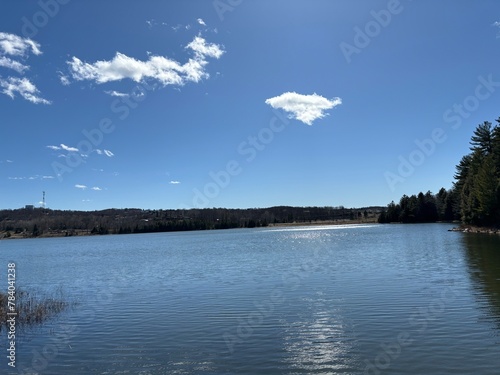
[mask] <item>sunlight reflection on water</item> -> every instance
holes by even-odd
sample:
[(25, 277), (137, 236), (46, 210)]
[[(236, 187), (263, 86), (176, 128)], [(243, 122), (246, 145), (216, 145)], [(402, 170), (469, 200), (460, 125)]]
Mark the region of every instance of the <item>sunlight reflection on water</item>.
[(351, 224), (347, 225), (330, 225), (308, 226), (301, 226), (286, 228), (273, 228), (259, 231), (262, 232), (285, 232), (306, 231), (314, 231), (333, 230), (356, 229), (382, 227), (382, 225), (376, 224), (371, 225), (369, 224)]
[[(293, 368), (311, 373), (320, 371), (321, 374), (335, 374), (352, 369), (357, 360), (354, 354), (354, 335), (347, 319), (339, 308), (331, 308), (332, 302), (315, 296), (315, 298), (308, 298), (303, 302), (308, 305), (307, 314), (302, 314), (300, 319), (289, 323), (285, 332), (284, 341), (285, 350), (288, 354), (286, 361)], [(333, 305), (341, 306), (342, 301), (336, 301)]]

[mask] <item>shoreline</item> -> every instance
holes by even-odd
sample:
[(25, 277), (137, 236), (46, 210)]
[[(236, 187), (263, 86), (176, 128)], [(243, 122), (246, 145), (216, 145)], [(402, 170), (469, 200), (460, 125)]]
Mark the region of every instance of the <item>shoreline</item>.
[[(22, 233), (20, 234), (12, 234), (7, 238), (5, 230), (0, 232), (0, 240), (36, 239), (37, 238), (52, 238), (75, 237), (107, 236), (110, 235), (120, 235), (115, 233), (103, 234), (99, 234), (91, 233), (87, 230), (73, 229), (75, 230), (60, 232), (50, 232), (44, 233), (38, 236), (27, 236)], [(265, 227), (257, 227), (260, 228), (276, 228), (281, 227), (304, 226), (341, 225), (370, 224), (377, 224), (376, 218), (368, 218), (370, 219), (351, 220), (347, 219), (343, 220), (329, 220), (319, 221), (303, 222), (281, 223), (272, 223)], [(161, 233), (184, 232), (191, 231), (189, 230), (179, 231), (151, 232), (144, 232), (147, 233)], [(209, 230), (226, 230), (224, 229), (206, 229)], [(142, 233), (127, 233), (130, 234), (145, 234), (141, 232)], [(229, 229), (239, 229), (237, 228), (226, 228)]]
[[(73, 229), (75, 230), (60, 232), (52, 232), (44, 233), (38, 236), (28, 236), (24, 233), (7, 236), (5, 231), (0, 231), (0, 241), (5, 240), (34, 239), (37, 238), (52, 238), (75, 237), (84, 237), (99, 236), (120, 235), (116, 233), (100, 234), (91, 233), (87, 230)], [(378, 224), (379, 224), (376, 218), (370, 218), (366, 219), (361, 219), (351, 220), (347, 219), (343, 220), (327, 220), (302, 222), (280, 223), (271, 223), (264, 227), (257, 227), (261, 228), (300, 227), (315, 226), (340, 225)], [(447, 230), (453, 232), (488, 234), (493, 234), (500, 235), (500, 228), (496, 227), (481, 227), (470, 225), (462, 225)], [(179, 230), (177, 231), (153, 232), (127, 233), (128, 234), (162, 233), (197, 231), (199, 230)], [(225, 228), (223, 229), (205, 229), (208, 230), (240, 229), (244, 228)], [(245, 228), (249, 230), (254, 228)]]
[(350, 219), (342, 220), (325, 220), (319, 221), (303, 222), (281, 223), (270, 223), (267, 227), (277, 227), (300, 226), (311, 226), (332, 225), (365, 224), (378, 224), (377, 219), (376, 218), (372, 219), (348, 220)]
[(461, 226), (450, 229), (449, 230), (449, 231), (466, 233), (473, 233), (478, 234), (476, 233), (485, 234), (493, 234), (500, 235), (500, 229), (495, 227), (481, 227), (470, 225), (461, 225)]

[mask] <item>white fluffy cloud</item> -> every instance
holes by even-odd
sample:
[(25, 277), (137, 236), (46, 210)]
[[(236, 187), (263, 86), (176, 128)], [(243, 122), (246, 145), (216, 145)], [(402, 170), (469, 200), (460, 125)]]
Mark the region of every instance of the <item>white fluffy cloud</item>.
[[(30, 39), (21, 37), (14, 34), (0, 32), (0, 67), (12, 70), (20, 74), (24, 74), (30, 67), (19, 60), (20, 59), (24, 60), (29, 54), (39, 55), (42, 53), (39, 44)], [(12, 76), (4, 77), (0, 76), (0, 87), (2, 93), (14, 99), (16, 93), (25, 99), (36, 104), (49, 104), (51, 102), (39, 96), (39, 91), (35, 85), (27, 78), (23, 77), (21, 78)]]
[(25, 99), (35, 104), (49, 104), (51, 102), (39, 96), (39, 91), (35, 85), (31, 81), (26, 78), (8, 77), (4, 79), (0, 76), (0, 88), (2, 88), (2, 93), (14, 99), (16, 91), (20, 95)]
[(87, 189), (87, 186), (85, 185), (80, 184), (76, 184), (75, 187), (76, 188), (83, 190)]
[(180, 181), (176, 181), (172, 180), (171, 182), (170, 180), (170, 184), (175, 184), (173, 185), (177, 184), (180, 184), (181, 182)]
[(101, 191), (102, 189), (102, 188), (95, 186), (91, 188), (92, 190), (97, 191)]
[(194, 52), (194, 57), (189, 59), (186, 63), (182, 64), (172, 59), (162, 56), (150, 56), (147, 61), (142, 61), (118, 52), (112, 60), (103, 60), (92, 63), (84, 62), (75, 56), (68, 62), (71, 77), (77, 81), (90, 80), (100, 84), (108, 82), (130, 79), (136, 82), (140, 82), (148, 79), (157, 81), (164, 86), (169, 85), (174, 85), (181, 86), (188, 82), (198, 82), (204, 78), (208, 78), (209, 74), (206, 72), (205, 68), (208, 63), (207, 58), (220, 58), (224, 52), (223, 48), (217, 44), (207, 43), (205, 39), (200, 36), (196, 36), (185, 48)]
[(3, 67), (14, 70), (19, 73), (22, 73), (29, 68), (28, 66), (12, 59), (4, 56), (0, 56), (0, 67)]
[(4, 55), (19, 56), (25, 56), (29, 51), (35, 55), (39, 55), (42, 53), (40, 49), (40, 45), (32, 40), (27, 38), (23, 38), (14, 34), (0, 32), (0, 54)]
[(198, 24), (203, 25), (201, 26), (206, 26), (206, 24), (203, 19), (199, 18), (197, 20)]
[(304, 95), (293, 92), (287, 92), (267, 100), (264, 102), (274, 108), (281, 109), (289, 113), (289, 118), (296, 119), (308, 125), (312, 125), (315, 120), (326, 116), (325, 111), (343, 103), (342, 100), (337, 97), (330, 99), (325, 98), (315, 93), (311, 95)]

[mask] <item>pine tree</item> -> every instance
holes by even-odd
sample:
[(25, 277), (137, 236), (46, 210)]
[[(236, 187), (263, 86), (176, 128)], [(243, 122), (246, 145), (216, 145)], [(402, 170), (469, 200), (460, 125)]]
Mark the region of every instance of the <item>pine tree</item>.
[(493, 155), (488, 155), (483, 161), (478, 171), (475, 183), (475, 192), (478, 202), (478, 209), (477, 209), (479, 224), (484, 224), (486, 225), (493, 224), (495, 220), (495, 214), (498, 208), (498, 201), (497, 197), (499, 182), (497, 175), (495, 172), (495, 167)]
[[(468, 155), (464, 156), (456, 168), (457, 170), (455, 176), (456, 181), (454, 187), (460, 195), (461, 218), (463, 222), (472, 224), (483, 225), (491, 225), (499, 221), (499, 216), (500, 190), (499, 186), (500, 176), (500, 131), (498, 125), (493, 127), (489, 121), (482, 124), (478, 125), (474, 132), (470, 142), (472, 152)], [(500, 118), (496, 122), (500, 124)]]
[(446, 214), (446, 204), (448, 196), (448, 194), (447, 190), (443, 187), (439, 191), (436, 196), (436, 207), (438, 215), (439, 220), (448, 220), (445, 218)]
[(492, 133), (492, 152), (494, 160), (495, 168), (497, 175), (500, 179), (500, 118), (496, 119), (497, 124), (493, 130)]
[(492, 151), (492, 123), (485, 121), (484, 123), (479, 125), (475, 130), (470, 142), (471, 146), (471, 150), (474, 152), (479, 152), (483, 155), (489, 155)]
[(473, 155), (470, 154), (463, 156), (459, 163), (456, 167), (456, 172), (454, 176), (454, 177), (457, 181), (456, 180), (455, 186), (459, 191), (461, 190), (469, 173), (472, 161), (472, 156)]

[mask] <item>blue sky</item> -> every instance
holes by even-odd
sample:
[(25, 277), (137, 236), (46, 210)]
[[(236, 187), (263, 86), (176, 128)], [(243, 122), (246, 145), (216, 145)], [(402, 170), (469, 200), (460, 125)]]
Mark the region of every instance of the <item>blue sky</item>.
[(492, 0), (477, 2), (460, 0), (432, 1), (227, 0), (119, 1), (47, 0), (24, 2), (10, 0), (0, 3), (0, 208), (18, 208), (30, 203), (39, 207), (45, 190), (48, 208), (86, 210), (114, 208), (266, 207), (275, 205), (360, 207), (385, 204), (406, 194), (451, 187), (455, 166), (468, 149), (469, 138), (477, 124), (500, 117), (500, 2)]

